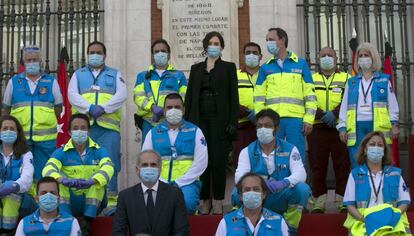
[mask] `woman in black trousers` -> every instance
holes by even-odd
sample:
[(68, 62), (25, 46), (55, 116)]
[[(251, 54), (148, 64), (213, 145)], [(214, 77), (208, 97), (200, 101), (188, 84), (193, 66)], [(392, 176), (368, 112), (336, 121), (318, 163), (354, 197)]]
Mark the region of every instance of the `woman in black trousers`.
[[(221, 52), (224, 47), (224, 40), (220, 33), (216, 32), (209, 32), (203, 40), (204, 55), (208, 55), (205, 61), (193, 65), (191, 69), (188, 86), (185, 99), (185, 119), (200, 127), (206, 138), (207, 142), (209, 163), (207, 168), (201, 177), (202, 185), (200, 196), (202, 203), (200, 211), (201, 214), (209, 214), (211, 207), (213, 214), (222, 214), (222, 201), (225, 195), (226, 177), (226, 169), (227, 159), (231, 150), (231, 142), (237, 138), (238, 106), (239, 108), (238, 98), (237, 77), (235, 64), (221, 60)], [(210, 198), (213, 197), (213, 205)]]

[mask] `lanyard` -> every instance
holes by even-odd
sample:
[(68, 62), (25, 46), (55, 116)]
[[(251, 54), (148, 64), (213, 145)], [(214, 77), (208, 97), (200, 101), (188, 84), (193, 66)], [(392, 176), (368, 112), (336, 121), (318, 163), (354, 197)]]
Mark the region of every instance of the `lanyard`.
[(149, 77), (147, 80), (149, 87), (151, 91), (154, 104), (158, 106), (159, 97), (160, 91), (161, 86), (163, 82), (162, 75), (160, 77), (156, 71), (155, 72), (160, 79), (161, 82), (160, 83), (158, 89), (157, 97), (155, 97), (154, 91), (151, 84), (151, 80)]
[(102, 68), (96, 77), (94, 75), (91, 69), (89, 67), (89, 71), (94, 79), (94, 83), (96, 86), (96, 82), (99, 77), (105, 69), (105, 68), (106, 67)]
[(364, 98), (364, 102), (365, 104), (367, 103), (366, 99), (368, 95), (368, 93), (372, 85), (373, 81), (373, 79), (372, 79), (366, 91), (365, 91), (362, 79), (361, 82), (361, 87), (363, 94)]
[(372, 185), (374, 191), (375, 197), (375, 202), (376, 204), (378, 200), (378, 196), (382, 185), (383, 178), (383, 174), (381, 175), (381, 179), (379, 184), (378, 189), (376, 188), (372, 174), (370, 170), (371, 169), (367, 169), (369, 170), (369, 174)]

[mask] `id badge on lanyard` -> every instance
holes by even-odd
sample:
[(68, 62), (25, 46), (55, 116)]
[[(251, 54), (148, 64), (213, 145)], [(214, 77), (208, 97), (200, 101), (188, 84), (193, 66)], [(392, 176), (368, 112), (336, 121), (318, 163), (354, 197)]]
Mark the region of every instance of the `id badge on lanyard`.
[(168, 182), (170, 183), (171, 181), (173, 165), (174, 160), (176, 160), (178, 155), (176, 149), (176, 147), (174, 146), (170, 146), (171, 152), (171, 156), (169, 165)]

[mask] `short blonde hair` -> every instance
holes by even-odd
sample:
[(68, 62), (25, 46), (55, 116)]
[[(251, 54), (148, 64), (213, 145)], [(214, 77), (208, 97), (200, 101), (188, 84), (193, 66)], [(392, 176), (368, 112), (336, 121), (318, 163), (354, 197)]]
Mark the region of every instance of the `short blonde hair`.
[(373, 44), (366, 42), (364, 42), (359, 45), (356, 51), (356, 62), (354, 66), (354, 70), (359, 73), (361, 72), (361, 70), (358, 64), (358, 57), (359, 51), (363, 49), (367, 51), (368, 51), (371, 56), (372, 62), (372, 71), (379, 71), (382, 69), (382, 65), (380, 57), (378, 52), (376, 48)]

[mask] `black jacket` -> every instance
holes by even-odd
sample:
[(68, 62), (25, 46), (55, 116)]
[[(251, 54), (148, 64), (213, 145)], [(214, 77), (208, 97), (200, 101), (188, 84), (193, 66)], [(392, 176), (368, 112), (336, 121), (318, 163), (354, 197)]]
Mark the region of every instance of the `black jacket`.
[(189, 225), (182, 192), (178, 188), (159, 181), (152, 224), (152, 230), (150, 230), (148, 217), (147, 213), (141, 183), (124, 190), (119, 193), (117, 208), (115, 215), (113, 219), (112, 232), (112, 236), (125, 236), (129, 228), (129, 235), (134, 235), (142, 233), (146, 233), (155, 236), (168, 236), (172, 235), (179, 236), (184, 236), (189, 235)]
[[(239, 104), (236, 67), (234, 63), (230, 62), (224, 61), (219, 58), (215, 63), (214, 68), (210, 71), (212, 79), (211, 82), (212, 89), (218, 94), (215, 96), (218, 112), (219, 128), (220, 136), (224, 139), (233, 140), (237, 140), (237, 129), (239, 108)], [(202, 80), (206, 70), (207, 61), (206, 61), (192, 65), (185, 100), (185, 119), (197, 125), (200, 123), (200, 105), (199, 105)]]

